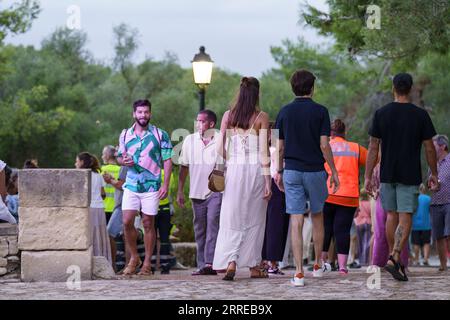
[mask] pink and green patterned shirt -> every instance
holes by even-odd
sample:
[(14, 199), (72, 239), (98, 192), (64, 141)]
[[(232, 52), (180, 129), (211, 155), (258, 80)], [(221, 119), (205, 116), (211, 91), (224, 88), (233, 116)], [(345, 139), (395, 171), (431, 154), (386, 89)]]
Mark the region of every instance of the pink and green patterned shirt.
[(123, 187), (131, 191), (139, 193), (150, 192), (154, 192), (158, 191), (161, 185), (161, 171), (163, 168), (163, 162), (171, 158), (173, 147), (167, 132), (152, 125), (149, 125), (148, 130), (144, 133), (142, 137), (138, 136), (135, 132), (135, 123), (131, 128), (124, 130), (121, 134), (119, 140), (119, 148), (118, 157), (122, 157), (126, 153), (132, 157), (135, 164), (133, 167), (129, 167), (125, 183)]

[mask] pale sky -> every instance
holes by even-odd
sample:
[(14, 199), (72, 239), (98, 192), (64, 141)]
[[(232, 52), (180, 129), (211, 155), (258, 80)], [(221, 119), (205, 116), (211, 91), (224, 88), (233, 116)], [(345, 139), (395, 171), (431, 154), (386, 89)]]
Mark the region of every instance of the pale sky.
[[(25, 34), (6, 38), (6, 43), (40, 46), (41, 40), (60, 26), (65, 26), (70, 16), (67, 10), (72, 4), (80, 7), (81, 29), (88, 34), (88, 48), (95, 58), (110, 63), (114, 54), (112, 27), (124, 22), (140, 31), (140, 46), (134, 60), (138, 63), (148, 56), (157, 60), (162, 58), (165, 52), (169, 51), (177, 55), (182, 66), (189, 67), (193, 57), (200, 45), (204, 45), (217, 66), (246, 75), (260, 76), (262, 72), (276, 65), (270, 54), (270, 45), (280, 45), (282, 40), (287, 38), (293, 40), (301, 36), (314, 45), (329, 43), (329, 39), (318, 36), (314, 30), (298, 24), (299, 10), (304, 0), (125, 0), (41, 0), (42, 11), (30, 30)], [(323, 10), (328, 9), (324, 0), (309, 0), (308, 2)], [(2, 1), (4, 6), (13, 0)]]

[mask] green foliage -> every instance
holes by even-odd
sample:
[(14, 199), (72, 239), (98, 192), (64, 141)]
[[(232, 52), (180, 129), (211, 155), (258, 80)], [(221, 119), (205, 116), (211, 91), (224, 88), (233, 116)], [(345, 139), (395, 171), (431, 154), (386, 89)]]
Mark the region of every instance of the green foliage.
[[(367, 132), (374, 110), (392, 100), (390, 77), (399, 72), (410, 72), (415, 77), (415, 88), (413, 94), (413, 102), (428, 109), (437, 128), (441, 131), (448, 131), (448, 122), (449, 116), (447, 102), (444, 97), (448, 96), (449, 77), (445, 75), (449, 73), (448, 56), (450, 41), (450, 5), (449, 1), (433, 0), (429, 1), (415, 0), (408, 1), (396, 0), (381, 0), (376, 2), (369, 0), (328, 0), (329, 12), (325, 13), (310, 5), (305, 5), (300, 14), (301, 20), (318, 31), (322, 35), (333, 37), (335, 41), (334, 50), (327, 50), (328, 59), (316, 59), (316, 51), (311, 55), (311, 50), (301, 41), (295, 45), (285, 42), (283, 48), (273, 48), (274, 58), (281, 64), (281, 71), (292, 66), (304, 66), (314, 71), (325, 83), (323, 89), (330, 94), (323, 95), (320, 80), (316, 98), (328, 106), (336, 105), (338, 110), (330, 108), (332, 114), (343, 118), (350, 126), (349, 137), (361, 143), (367, 142)], [(379, 6), (381, 17), (381, 29), (369, 29), (366, 21), (372, 17), (367, 11), (368, 6), (373, 4)], [(343, 57), (350, 58), (353, 63), (347, 63)], [(337, 70), (337, 78), (331, 71)], [(335, 88), (333, 82), (339, 85)]]
[[(450, 41), (450, 2), (443, 0), (432, 0), (428, 1), (418, 0), (405, 1), (401, 0), (380, 0), (375, 2), (371, 0), (328, 0), (329, 13), (323, 12), (310, 5), (305, 5), (305, 9), (301, 13), (301, 20), (316, 29), (323, 35), (332, 36), (336, 39), (336, 48), (342, 52), (346, 51), (351, 55), (365, 55), (381, 57), (405, 64), (411, 67), (422, 57), (429, 52), (437, 52), (443, 54), (449, 51)], [(367, 20), (374, 16), (367, 12), (367, 7), (374, 4), (380, 7), (381, 29), (372, 29), (367, 27)]]
[[(278, 81), (280, 86), (284, 87), (289, 86), (289, 79), (293, 72), (298, 69), (305, 69), (313, 71), (317, 78), (314, 94), (314, 99), (326, 106), (329, 109), (331, 118), (338, 117), (349, 120), (353, 117), (359, 108), (363, 99), (368, 92), (368, 85), (372, 79), (373, 67), (366, 64), (346, 59), (343, 55), (329, 48), (321, 49), (307, 44), (303, 39), (299, 38), (296, 43), (288, 40), (283, 41), (282, 47), (271, 47), (272, 54), (275, 60), (279, 65), (279, 69), (273, 71), (282, 81)], [(284, 95), (279, 98), (285, 99), (290, 95), (286, 88)], [(277, 77), (270, 77), (274, 82)]]
[(8, 8), (0, 11), (0, 46), (8, 34), (17, 34), (26, 32), (31, 26), (32, 21), (36, 18), (40, 11), (40, 9), (38, 1), (32, 0), (22, 0), (14, 3)]
[(450, 136), (450, 92), (449, 88), (450, 80), (450, 53), (444, 55), (433, 53), (431, 53), (424, 58), (419, 64), (417, 72), (419, 78), (423, 79), (423, 81), (427, 83), (426, 88), (424, 91), (423, 99), (425, 102), (425, 106), (430, 113), (437, 132), (445, 135)]

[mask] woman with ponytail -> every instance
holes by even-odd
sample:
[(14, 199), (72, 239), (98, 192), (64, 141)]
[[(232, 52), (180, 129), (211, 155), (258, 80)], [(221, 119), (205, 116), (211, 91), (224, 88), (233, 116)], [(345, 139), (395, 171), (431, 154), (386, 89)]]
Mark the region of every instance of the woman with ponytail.
[(218, 144), (218, 152), (226, 159), (226, 177), (220, 216), (219, 232), (217, 240), (213, 265), (213, 269), (218, 270), (227, 269), (226, 274), (223, 280), (233, 280), (237, 267), (249, 267), (251, 278), (267, 278), (268, 274), (261, 266), (262, 252), (265, 230), (267, 205), (272, 193), (271, 188), (270, 163), (268, 141), (269, 118), (267, 114), (259, 109), (259, 81), (252, 77), (243, 77), (241, 82), (238, 94), (230, 110), (224, 114), (220, 129), (222, 137)]

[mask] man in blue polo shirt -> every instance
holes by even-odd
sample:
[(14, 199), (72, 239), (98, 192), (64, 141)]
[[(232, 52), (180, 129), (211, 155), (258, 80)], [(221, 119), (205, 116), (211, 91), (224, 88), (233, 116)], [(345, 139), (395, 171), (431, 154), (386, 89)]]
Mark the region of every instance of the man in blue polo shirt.
[(278, 171), (275, 180), (279, 188), (285, 190), (286, 198), (286, 212), (290, 215), (292, 247), (297, 272), (291, 282), (296, 286), (304, 286), (302, 230), (304, 218), (304, 214), (308, 212), (306, 204), (309, 200), (313, 232), (314, 247), (316, 254), (313, 270), (313, 277), (321, 277), (324, 271), (331, 271), (331, 267), (320, 266), (319, 258), (322, 251), (324, 235), (323, 216), (323, 206), (328, 196), (327, 181), (328, 176), (324, 166), (325, 159), (328, 164), (332, 173), (330, 184), (335, 186), (332, 191), (336, 192), (339, 186), (338, 174), (334, 164), (332, 151), (329, 144), (330, 128), (330, 120), (327, 108), (313, 101), (315, 77), (311, 72), (304, 70), (297, 70), (291, 77), (292, 90), (296, 96), (295, 100), (282, 108), (277, 117), (276, 125), (279, 135), (279, 152)]

